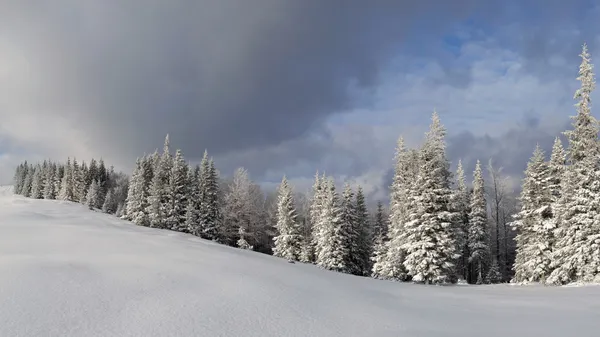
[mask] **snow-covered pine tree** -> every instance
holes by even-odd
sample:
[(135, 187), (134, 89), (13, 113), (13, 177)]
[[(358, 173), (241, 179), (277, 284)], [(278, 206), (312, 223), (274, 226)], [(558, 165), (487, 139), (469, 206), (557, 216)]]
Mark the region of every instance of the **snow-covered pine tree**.
[(149, 226), (150, 224), (147, 209), (148, 205), (146, 192), (144, 194), (144, 169), (143, 167), (144, 159), (137, 158), (134, 170), (130, 178), (126, 205), (125, 218), (130, 221), (138, 225), (145, 226)]
[(277, 233), (274, 239), (274, 245), (273, 252), (274, 256), (280, 257), (292, 261), (298, 261), (300, 256), (302, 245), (302, 238), (297, 220), (297, 212), (291, 188), (285, 176), (284, 176), (278, 189), (277, 220), (276, 229)]
[(189, 169), (187, 178), (189, 186), (188, 194), (189, 193), (186, 207), (185, 220), (185, 225), (188, 232), (194, 234), (192, 235), (200, 236), (201, 230), (199, 216), (200, 218), (200, 201), (199, 197), (200, 193), (200, 182), (199, 184), (200, 174), (201, 170), (199, 165), (195, 165), (194, 169)]
[(146, 210), (150, 223), (150, 227), (159, 228), (167, 228), (166, 218), (167, 218), (169, 187), (169, 173), (173, 164), (173, 160), (169, 148), (169, 135), (167, 135), (165, 139), (163, 154), (160, 157), (160, 159), (153, 170), (153, 178), (149, 189), (148, 204)]
[(373, 237), (370, 221), (363, 189), (360, 185), (357, 190), (354, 203), (354, 207), (356, 219), (355, 218), (357, 237), (356, 243), (357, 247), (357, 259), (356, 257), (359, 275), (367, 276), (371, 273), (372, 266), (370, 258), (372, 254), (373, 249), (372, 245)]
[(426, 140), (420, 152), (420, 168), (416, 183), (415, 193), (409, 196), (409, 200), (415, 207), (410, 209), (407, 223), (402, 234), (403, 242), (402, 248), (406, 251), (404, 266), (414, 282), (431, 283), (447, 283), (455, 281), (456, 271), (454, 262), (458, 256), (453, 226), (456, 222), (457, 213), (451, 210), (451, 196), (449, 163), (445, 153), (445, 129), (440, 122), (438, 114), (434, 111), (430, 128), (426, 135)]
[(537, 145), (527, 167), (520, 197), (520, 210), (515, 216), (515, 220), (511, 225), (517, 230), (516, 243), (516, 257), (514, 267), (515, 272), (514, 281), (519, 283), (544, 282), (551, 273), (551, 257), (554, 225), (552, 217), (552, 199), (549, 187), (550, 180), (548, 164), (545, 160), (544, 151)]
[(86, 203), (86, 204), (89, 208), (90, 209), (94, 209), (98, 208), (99, 200), (99, 183), (97, 180), (93, 180), (92, 183), (89, 188), (85, 199)]
[(54, 183), (55, 195), (55, 199), (59, 199), (59, 195), (61, 188), (61, 184), (65, 169), (64, 170), (64, 165), (62, 164), (57, 163), (56, 166), (55, 174), (53, 178)]
[(175, 231), (187, 232), (187, 229), (185, 225), (186, 213), (186, 209), (188, 201), (188, 182), (187, 178), (189, 167), (184, 158), (181, 150), (177, 148), (169, 174), (168, 183), (167, 207), (166, 211), (167, 215), (166, 222), (168, 228)]
[(88, 169), (86, 172), (84, 180), (85, 181), (86, 191), (87, 193), (87, 190), (93, 181), (94, 180), (98, 178), (98, 166), (97, 161), (93, 158), (92, 158), (89, 165)]
[(239, 238), (237, 242), (236, 243), (238, 248), (246, 250), (251, 250), (254, 248), (248, 242), (245, 237), (246, 237), (247, 233), (245, 232), (244, 227), (240, 227), (238, 232)]
[(22, 189), (21, 194), (26, 197), (30, 197), (33, 181), (35, 170), (33, 165), (29, 163), (29, 165), (26, 172)]
[(34, 199), (42, 199), (43, 197), (43, 181), (42, 177), (44, 173), (43, 174), (42, 168), (40, 164), (37, 164), (34, 169), (33, 178), (32, 180), (31, 191), (30, 197)]
[(98, 164), (98, 170), (96, 178), (98, 182), (99, 187), (98, 196), (98, 200), (101, 206), (104, 202), (104, 200), (108, 191), (110, 182), (109, 179), (109, 172), (105, 165), (104, 160), (100, 157)]
[(573, 130), (564, 132), (568, 139), (568, 160), (570, 164), (576, 164), (584, 161), (585, 157), (593, 157), (598, 158), (600, 155), (600, 144), (598, 144), (598, 122), (591, 113), (591, 95), (595, 87), (595, 80), (591, 58), (586, 44), (584, 44), (580, 56), (582, 58), (577, 79), (581, 83), (580, 87), (575, 93), (574, 98), (579, 100), (576, 105), (577, 109), (577, 114), (572, 117), (572, 121)]
[(106, 195), (104, 202), (102, 206), (102, 211), (105, 213), (112, 214), (116, 213), (116, 211), (118, 207), (118, 202), (115, 195), (115, 190), (116, 189), (113, 188), (109, 189)]
[(557, 204), (558, 226), (554, 233), (556, 240), (555, 248), (553, 254), (553, 272), (546, 282), (554, 284), (563, 284), (571, 282), (600, 282), (600, 224), (600, 178), (600, 164), (598, 160), (600, 153), (600, 144), (598, 140), (598, 121), (591, 115), (591, 94), (595, 87), (595, 80), (589, 52), (585, 43), (581, 55), (582, 60), (579, 70), (579, 75), (577, 79), (581, 82), (581, 86), (576, 92), (574, 98), (579, 100), (577, 104), (577, 115), (573, 117), (573, 130), (565, 132), (569, 140), (568, 153), (568, 160), (569, 164), (565, 171), (566, 180), (561, 189), (562, 195)]
[(220, 226), (221, 222), (216, 217), (220, 216), (218, 200), (218, 177), (212, 161), (208, 156), (206, 149), (200, 164), (200, 169), (198, 179), (198, 226), (195, 234), (209, 240), (216, 240), (225, 241), (221, 234), (225, 230)]
[(249, 177), (247, 170), (243, 168), (238, 168), (234, 173), (233, 178), (227, 189), (225, 196), (223, 212), (224, 222), (220, 235), (226, 244), (231, 245), (235, 245), (238, 239), (239, 227), (243, 227), (248, 236), (255, 234), (249, 231), (254, 210), (254, 204), (251, 195), (251, 190), (253, 185)]
[(312, 230), (312, 255), (314, 261), (323, 247), (323, 242), (322, 237), (323, 229), (319, 227), (322, 223), (320, 220), (326, 191), (325, 186), (325, 178), (319, 176), (318, 170), (315, 175), (315, 180), (312, 189), (312, 194), (309, 209), (309, 221), (311, 222)]
[(497, 260), (494, 258), (492, 261), (485, 278), (485, 283), (488, 284), (496, 284), (501, 282), (502, 280), (502, 275), (500, 272), (500, 268), (499, 268)]
[(16, 194), (20, 194), (23, 184), (24, 179), (25, 167), (23, 163), (22, 163), (17, 166), (13, 180), (13, 193)]
[(453, 208), (459, 215), (455, 227), (455, 238), (457, 246), (457, 250), (460, 255), (459, 259), (457, 261), (457, 271), (460, 277), (466, 280), (468, 277), (468, 261), (469, 253), (467, 236), (469, 223), (469, 208), (470, 198), (469, 191), (467, 187), (465, 173), (460, 159), (458, 163), (456, 175), (456, 190), (454, 191), (453, 202)]
[(48, 166), (46, 173), (44, 189), (43, 194), (45, 199), (56, 199), (56, 193), (57, 195), (56, 186), (56, 178), (55, 180), (56, 173), (56, 164), (52, 163), (49, 163)]
[(73, 170), (70, 158), (68, 158), (63, 170), (64, 170), (63, 176), (61, 180), (61, 185), (59, 193), (59, 199), (67, 201), (74, 201), (73, 184)]
[(486, 205), (484, 182), (480, 161), (478, 159), (474, 172), (473, 189), (471, 198), (469, 218), (468, 239), (469, 257), (468, 261), (470, 265), (471, 273), (471, 279), (468, 283), (483, 283), (486, 271), (490, 263), (489, 236), (487, 228), (487, 203)]
[(85, 200), (86, 194), (84, 194), (84, 184), (83, 180), (85, 172), (83, 172), (82, 166), (78, 162), (75, 157), (72, 162), (71, 172), (71, 176), (72, 182), (71, 182), (73, 194), (73, 201), (79, 202), (83, 203)]
[(341, 247), (339, 247), (339, 254), (342, 255), (344, 268), (339, 269), (338, 271), (360, 275), (362, 267), (361, 264), (358, 243), (359, 234), (357, 220), (356, 211), (354, 203), (354, 193), (349, 184), (347, 182), (344, 186), (340, 203), (339, 227), (335, 229), (339, 230), (339, 236), (341, 239)]
[(316, 260), (317, 265), (325, 269), (343, 272), (349, 267), (345, 264), (348, 253), (346, 244), (346, 240), (348, 236), (347, 227), (343, 225), (341, 217), (341, 210), (338, 196), (333, 179), (329, 178), (328, 180), (323, 181), (324, 194), (321, 214), (319, 217), (318, 227), (322, 230), (320, 234), (322, 242), (322, 246), (318, 253)]
[(387, 251), (386, 243), (387, 244), (388, 227), (384, 207), (381, 201), (378, 201), (376, 210), (373, 221), (372, 242), (372, 252), (371, 259), (372, 263), (371, 270), (371, 276), (375, 278), (381, 278), (381, 268), (385, 258)]
[(380, 258), (374, 263), (372, 271), (372, 276), (376, 278), (403, 281), (407, 280), (407, 273), (404, 266), (405, 250), (403, 247), (404, 241), (404, 230), (409, 210), (408, 198), (413, 191), (414, 185), (417, 175), (418, 158), (415, 152), (407, 150), (403, 137), (399, 137), (396, 148), (394, 173), (392, 185), (390, 187), (391, 192), (390, 197), (390, 206), (388, 240), (385, 241), (385, 248), (378, 250), (381, 252), (385, 251), (386, 255)]

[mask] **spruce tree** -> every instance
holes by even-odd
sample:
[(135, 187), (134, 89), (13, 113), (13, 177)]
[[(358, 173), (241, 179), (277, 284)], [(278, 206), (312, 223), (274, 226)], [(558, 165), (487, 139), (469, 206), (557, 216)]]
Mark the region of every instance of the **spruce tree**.
[(60, 200), (70, 201), (74, 201), (73, 184), (72, 173), (73, 175), (73, 169), (71, 163), (70, 158), (68, 158), (63, 170), (64, 171), (63, 176), (61, 180), (61, 185), (59, 195)]
[(86, 204), (89, 208), (90, 209), (95, 209), (100, 207), (98, 207), (99, 201), (99, 182), (95, 179), (90, 186), (87, 193), (85, 200), (86, 200)]
[(356, 242), (357, 248), (356, 257), (358, 269), (358, 275), (369, 276), (372, 266), (370, 258), (372, 253), (372, 229), (370, 225), (366, 202), (362, 187), (358, 186), (357, 190), (354, 205), (356, 220), (356, 227), (357, 237)]
[(312, 194), (309, 209), (309, 220), (311, 223), (312, 231), (311, 254), (314, 261), (323, 247), (323, 237), (322, 239), (323, 230), (320, 226), (322, 223), (320, 218), (322, 214), (325, 195), (325, 180), (319, 176), (318, 170), (315, 175), (315, 180), (312, 189)]
[(600, 145), (598, 141), (598, 121), (591, 115), (591, 94), (595, 87), (595, 80), (589, 52), (585, 43), (581, 55), (582, 61), (579, 68), (579, 75), (577, 79), (582, 84), (573, 97), (578, 100), (577, 106), (577, 115), (573, 117), (573, 129), (565, 133), (569, 141), (567, 154), (569, 164), (565, 173), (566, 178), (561, 190), (562, 194), (556, 206), (558, 225), (554, 233), (556, 240), (552, 264), (554, 269), (547, 283), (560, 284), (579, 281), (586, 282), (600, 282), (600, 223), (600, 177), (600, 164), (598, 160), (600, 153)]
[(48, 166), (46, 173), (44, 189), (43, 194), (45, 199), (56, 199), (56, 178), (55, 180), (56, 172), (56, 166), (54, 163), (50, 163)]
[(116, 198), (115, 194), (115, 190), (116, 189), (113, 188), (109, 189), (106, 195), (104, 202), (102, 206), (102, 211), (105, 213), (112, 214), (116, 213), (118, 206), (118, 201)]
[(404, 266), (414, 282), (431, 283), (446, 283), (455, 281), (455, 266), (454, 261), (458, 257), (453, 225), (456, 221), (457, 214), (451, 210), (451, 199), (449, 163), (445, 154), (445, 130), (440, 121), (438, 114), (434, 111), (430, 128), (426, 136), (426, 140), (420, 152), (419, 164), (419, 174), (416, 180), (415, 193), (409, 196), (409, 215), (402, 234), (403, 242), (402, 248), (406, 251)]
[(130, 179), (126, 202), (125, 219), (129, 220), (138, 225), (145, 226), (149, 226), (150, 224), (147, 210), (148, 204), (147, 200), (148, 198), (144, 184), (144, 159), (137, 158), (136, 165)]
[(185, 161), (182, 152), (178, 149), (173, 160), (169, 174), (168, 181), (168, 187), (166, 215), (167, 215), (166, 222), (167, 228), (176, 231), (187, 232), (187, 229), (185, 225), (186, 213), (186, 209), (188, 201), (188, 182), (187, 178), (189, 167)]
[(346, 271), (348, 267), (346, 264), (348, 252), (346, 242), (348, 236), (347, 227), (342, 223), (339, 199), (333, 179), (331, 178), (324, 182), (324, 195), (321, 215), (319, 217), (318, 227), (321, 229), (320, 238), (322, 245), (316, 258), (317, 265), (325, 269), (342, 272)]
[(217, 240), (224, 241), (225, 239), (221, 234), (225, 231), (223, 227), (223, 217), (221, 213), (219, 198), (219, 184), (218, 186), (219, 177), (213, 160), (209, 158), (206, 150), (200, 165), (199, 185), (198, 198), (200, 203), (199, 210), (200, 236), (208, 240)]
[(250, 245), (246, 239), (246, 236), (247, 234), (244, 228), (245, 227), (240, 227), (238, 232), (239, 236), (239, 238), (237, 242), (236, 243), (238, 248), (246, 250), (252, 250), (253, 248), (254, 247)]
[(517, 231), (516, 242), (516, 258), (514, 266), (515, 273), (514, 281), (519, 283), (538, 282), (544, 282), (551, 273), (551, 258), (554, 224), (552, 217), (552, 196), (549, 187), (550, 180), (549, 167), (545, 160), (544, 152), (538, 144), (528, 164), (523, 181), (522, 191), (519, 199), (521, 207), (519, 212), (515, 216), (515, 220), (512, 224)]
[(21, 192), (24, 180), (25, 172), (26, 174), (25, 168), (25, 164), (21, 162), (16, 169), (16, 171), (13, 180), (13, 193), (16, 194), (21, 194)]
[(173, 161), (169, 149), (169, 137), (167, 134), (165, 140), (163, 153), (153, 169), (153, 178), (149, 189), (148, 204), (146, 210), (149, 217), (150, 227), (159, 228), (167, 228), (166, 218), (167, 218), (169, 188), (169, 173), (171, 169)]
[(339, 249), (342, 255), (344, 267), (338, 271), (360, 275), (362, 271), (359, 248), (358, 246), (359, 232), (357, 217), (354, 201), (354, 193), (348, 183), (345, 183), (340, 202), (340, 219), (339, 228), (341, 240), (341, 246)]
[(415, 180), (417, 176), (415, 166), (418, 162), (414, 156), (416, 152), (407, 150), (402, 136), (397, 141), (393, 182), (391, 186), (389, 224), (388, 239), (385, 243), (385, 247), (379, 247), (380, 254), (384, 251), (386, 255), (381, 257), (375, 263), (372, 270), (373, 277), (383, 279), (387, 279), (399, 281), (405, 281), (408, 275), (404, 266), (404, 261), (406, 252), (403, 246), (405, 224), (407, 220), (408, 212), (408, 198), (413, 191)]
[(469, 211), (470, 195), (467, 187), (465, 173), (460, 159), (458, 163), (456, 175), (456, 180), (457, 186), (453, 198), (453, 208), (459, 215), (455, 227), (455, 236), (457, 247), (457, 251), (460, 255), (460, 256), (457, 262), (457, 271), (462, 278), (466, 280), (468, 277), (468, 260), (469, 254), (468, 243)]
[(280, 257), (292, 261), (299, 261), (302, 245), (302, 238), (299, 225), (297, 219), (297, 213), (291, 188), (285, 176), (284, 176), (278, 190), (277, 214), (276, 235), (274, 238), (274, 245), (273, 252), (274, 256)]
[(32, 164), (29, 164), (25, 176), (21, 194), (26, 197), (30, 197), (32, 188), (33, 181), (35, 170)]
[(37, 164), (34, 169), (34, 170), (31, 187), (31, 192), (30, 197), (34, 199), (39, 199), (43, 198), (43, 190), (44, 186), (42, 177), (44, 173), (42, 172), (42, 168), (40, 164)]
[(387, 243), (388, 227), (383, 205), (380, 200), (378, 202), (373, 224), (372, 240), (373, 238), (372, 246), (373, 246), (371, 259), (372, 263), (371, 270), (371, 276), (375, 278), (382, 278), (382, 267), (387, 253), (387, 249), (386, 245)]
[(192, 171), (192, 169), (188, 170), (188, 179), (189, 188), (188, 193), (189, 191), (188, 199), (186, 207), (185, 220), (185, 225), (188, 232), (193, 234), (199, 236), (201, 232), (199, 216), (200, 216), (200, 201), (199, 196), (200, 186), (199, 182), (200, 176), (200, 166), (197, 165)]
[(490, 263), (490, 252), (488, 244), (489, 238), (487, 227), (487, 209), (483, 176), (480, 162), (478, 159), (474, 173), (473, 188), (471, 199), (469, 218), (468, 239), (469, 257), (468, 261), (470, 265), (472, 278), (468, 280), (471, 284), (475, 282), (479, 284), (483, 282), (486, 270)]

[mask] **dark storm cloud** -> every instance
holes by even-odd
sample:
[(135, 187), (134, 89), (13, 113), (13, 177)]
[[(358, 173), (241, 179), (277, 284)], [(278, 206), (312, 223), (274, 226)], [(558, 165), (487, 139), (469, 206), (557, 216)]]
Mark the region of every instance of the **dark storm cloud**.
[(15, 1), (1, 4), (0, 29), (3, 35), (17, 44), (27, 60), (41, 69), (37, 102), (59, 114), (68, 114), (86, 134), (89, 146), (100, 154), (111, 154), (122, 160), (159, 146), (165, 133), (171, 133), (174, 146), (181, 146), (190, 157), (198, 157), (206, 147), (215, 154), (270, 145), (301, 136), (328, 115), (348, 107), (347, 86), (352, 82), (364, 87), (374, 85), (378, 71), (416, 22), (426, 16), (432, 20), (427, 29), (440, 29), (453, 20), (467, 15), (473, 1), (456, 1), (449, 4), (445, 1), (278, 1), (268, 0), (184, 1), (61, 1), (47, 2)]

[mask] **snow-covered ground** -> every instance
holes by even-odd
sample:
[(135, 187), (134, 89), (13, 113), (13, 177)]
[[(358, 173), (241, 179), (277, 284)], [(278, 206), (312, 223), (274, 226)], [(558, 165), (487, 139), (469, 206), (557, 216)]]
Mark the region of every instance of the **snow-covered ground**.
[(213, 244), (188, 235), (136, 226), (108, 215), (90, 211), (81, 205), (56, 201), (32, 200), (12, 195), (9, 189), (0, 187), (0, 336), (144, 336), (311, 336), (427, 336), (545, 336), (600, 336), (600, 287), (566, 287), (558, 288), (506, 286), (422, 286), (381, 281), (324, 271), (310, 265), (294, 264), (272, 257)]

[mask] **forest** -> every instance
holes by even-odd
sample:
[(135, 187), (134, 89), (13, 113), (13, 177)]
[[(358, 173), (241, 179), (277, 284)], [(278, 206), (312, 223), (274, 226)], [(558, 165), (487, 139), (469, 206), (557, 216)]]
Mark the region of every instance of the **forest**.
[(171, 151), (168, 134), (162, 151), (138, 158), (130, 176), (107, 167), (102, 159), (79, 163), (74, 157), (62, 163), (46, 160), (41, 163), (22, 163), (15, 170), (14, 193), (37, 199), (54, 199), (83, 203), (91, 209), (111, 214), (138, 225), (187, 233), (223, 244), (273, 255), (293, 262), (312, 263), (329, 270), (380, 279), (430, 284), (450, 284), (460, 282), (474, 284), (507, 282), (558, 285), (580, 282), (600, 282), (600, 147), (598, 122), (591, 114), (591, 94), (595, 88), (593, 68), (588, 50), (584, 44), (577, 79), (581, 84), (574, 96), (577, 102), (571, 129), (557, 136), (549, 157), (539, 146), (535, 148), (525, 171), (520, 191), (510, 190), (502, 171), (489, 160), (486, 168), (478, 161), (470, 180), (459, 159), (455, 173), (451, 171), (451, 163), (446, 154), (446, 131), (436, 111), (432, 115), (430, 127), (420, 147), (408, 149), (400, 136), (395, 154), (394, 175), (387, 208), (381, 202), (367, 201), (361, 186), (352, 186), (316, 172), (312, 193), (298, 193), (284, 176), (277, 191), (266, 192), (240, 167), (230, 179), (223, 179), (207, 151), (198, 165), (188, 164), (181, 150)]

